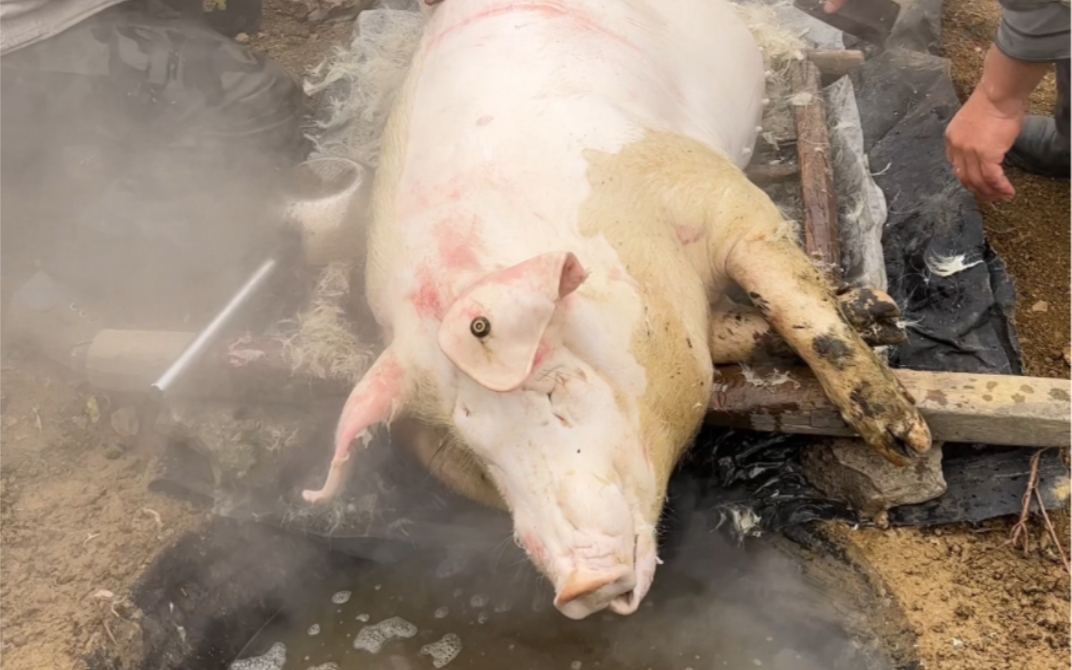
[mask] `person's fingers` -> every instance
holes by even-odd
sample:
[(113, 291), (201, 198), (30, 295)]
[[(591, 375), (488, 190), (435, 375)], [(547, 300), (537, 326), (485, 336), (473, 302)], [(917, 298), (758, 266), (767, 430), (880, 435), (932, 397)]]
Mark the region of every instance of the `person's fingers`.
[(963, 185), (970, 192), (978, 199), (982, 201), (989, 201), (994, 198), (983, 177), (981, 166), (977, 155), (973, 154), (962, 156), (963, 164), (963, 172), (960, 178)]
[(823, 7), (823, 11), (828, 14), (832, 14), (838, 12), (847, 0), (826, 0)]
[(994, 199), (1005, 200), (1011, 200), (1014, 196), (1014, 189), (1004, 173), (1000, 163), (996, 163), (982, 160), (980, 162), (981, 175), (989, 193), (993, 194)]

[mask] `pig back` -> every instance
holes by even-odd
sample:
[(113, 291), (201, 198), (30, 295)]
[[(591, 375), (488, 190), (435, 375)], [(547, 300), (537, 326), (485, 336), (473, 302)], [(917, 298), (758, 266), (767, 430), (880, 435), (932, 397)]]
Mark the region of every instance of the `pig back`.
[(369, 240), (368, 288), (371, 303), (395, 304), (414, 288), (403, 277), (442, 251), (445, 226), (453, 237), (470, 237), (478, 264), (511, 265), (541, 253), (584, 243), (577, 226), (577, 213), (590, 192), (586, 150), (614, 153), (653, 129), (674, 132), (698, 140), (743, 167), (756, 138), (764, 88), (762, 55), (748, 30), (726, 0), (447, 0), (433, 11), (384, 138)]

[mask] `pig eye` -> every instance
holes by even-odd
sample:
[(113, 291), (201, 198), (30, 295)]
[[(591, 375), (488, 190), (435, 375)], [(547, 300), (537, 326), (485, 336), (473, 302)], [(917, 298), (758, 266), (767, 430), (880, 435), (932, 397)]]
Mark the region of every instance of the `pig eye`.
[(470, 329), (472, 334), (476, 337), (482, 339), (486, 337), (490, 334), (491, 326), (490, 321), (485, 317), (481, 316), (476, 318), (471, 322)]

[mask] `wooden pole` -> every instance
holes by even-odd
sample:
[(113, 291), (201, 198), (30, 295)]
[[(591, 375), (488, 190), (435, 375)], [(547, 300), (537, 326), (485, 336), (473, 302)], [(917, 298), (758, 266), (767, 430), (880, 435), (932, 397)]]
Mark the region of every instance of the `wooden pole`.
[[(933, 372), (898, 369), (893, 371), (916, 401), (917, 406), (931, 430), (934, 441), (1034, 447), (1068, 447), (1072, 442), (1072, 399), (1069, 380), (999, 375)], [(721, 367), (716, 379), (707, 422), (712, 425), (750, 429), (758, 431), (856, 438), (856, 433), (841, 418), (836, 408), (827, 398), (818, 381), (806, 366), (797, 366), (788, 371), (789, 379), (780, 383), (760, 384), (747, 381), (741, 368)]]
[(793, 106), (797, 129), (797, 150), (799, 159), (804, 215), (804, 245), (806, 253), (821, 263), (829, 280), (834, 287), (839, 287), (841, 276), (839, 262), (840, 257), (837, 224), (837, 209), (833, 181), (833, 172), (830, 160), (830, 146), (826, 121), (825, 107), (819, 82), (820, 76), (818, 68), (808, 59), (793, 65), (790, 73), (794, 99)]
[(818, 69), (824, 82), (832, 82), (847, 74), (864, 62), (865, 58), (863, 52), (856, 50), (810, 50), (806, 53), (808, 58)]

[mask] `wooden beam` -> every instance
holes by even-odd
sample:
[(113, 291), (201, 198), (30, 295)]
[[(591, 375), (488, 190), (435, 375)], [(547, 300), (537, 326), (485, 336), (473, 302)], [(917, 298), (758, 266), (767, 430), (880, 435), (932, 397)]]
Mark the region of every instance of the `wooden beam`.
[(833, 183), (833, 172), (830, 160), (830, 147), (824, 102), (819, 84), (819, 71), (813, 63), (807, 60), (795, 64), (791, 70), (791, 84), (795, 101), (793, 105), (797, 131), (797, 150), (799, 158), (804, 216), (804, 244), (806, 252), (825, 266), (828, 278), (835, 287), (840, 285), (839, 244), (837, 225), (837, 208)]
[(146, 393), (150, 386), (178, 357), (197, 334), (190, 332), (121, 330), (107, 329), (100, 332), (94, 337), (85, 354), (85, 373), (90, 384), (103, 390), (130, 393)]
[[(1039, 447), (1070, 447), (1072, 399), (1069, 380), (1017, 376), (915, 371), (900, 369), (894, 372), (914, 398), (936, 442), (950, 442)], [(788, 373), (790, 379), (779, 384), (759, 385), (749, 382), (739, 367), (724, 366), (719, 368), (707, 420), (708, 424), (770, 432), (846, 437), (858, 435), (844, 423), (810, 370), (803, 366), (794, 367)]]
[[(284, 356), (281, 342), (273, 338), (263, 337), (236, 342), (234, 338), (226, 339), (209, 349), (191, 371), (191, 381), (176, 391), (178, 396), (211, 399), (256, 399), (268, 402), (306, 402), (327, 398), (345, 398), (353, 385), (345, 380), (315, 378), (294, 373)], [(189, 332), (106, 330), (99, 333), (88, 347), (84, 365), (87, 378), (91, 385), (105, 391), (138, 394), (148, 393), (151, 385), (178, 357), (197, 334)]]
[(847, 74), (860, 65), (866, 60), (862, 51), (856, 50), (809, 50), (806, 55), (818, 69), (824, 80), (834, 81)]

